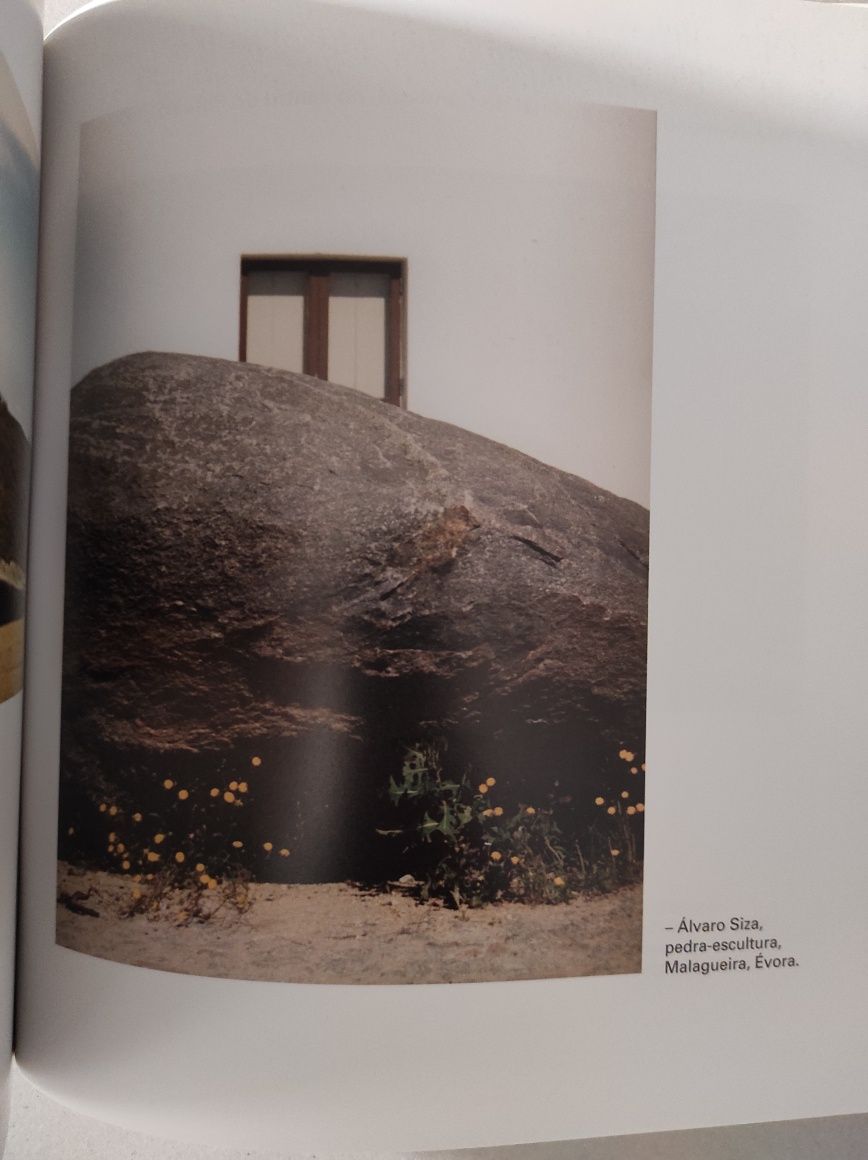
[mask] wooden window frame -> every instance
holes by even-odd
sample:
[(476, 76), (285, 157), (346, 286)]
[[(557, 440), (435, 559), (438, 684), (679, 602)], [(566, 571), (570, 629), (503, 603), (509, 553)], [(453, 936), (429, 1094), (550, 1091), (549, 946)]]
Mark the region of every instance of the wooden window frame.
[(389, 280), (386, 307), (386, 376), (384, 402), (406, 407), (406, 299), (407, 259), (316, 255), (243, 255), (241, 261), (239, 361), (247, 363), (247, 342), (249, 275), (265, 271), (301, 273), (305, 275), (303, 372), (327, 380), (329, 296), (331, 275), (341, 273), (373, 273), (387, 276)]

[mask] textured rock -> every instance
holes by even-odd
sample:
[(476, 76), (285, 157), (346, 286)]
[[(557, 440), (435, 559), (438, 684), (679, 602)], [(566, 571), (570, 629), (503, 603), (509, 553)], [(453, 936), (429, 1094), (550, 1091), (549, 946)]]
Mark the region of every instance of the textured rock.
[[(366, 845), (349, 818), (372, 811), (370, 802), (409, 744), (426, 736), (446, 739), (454, 763), (495, 774), (517, 801), (591, 786), (624, 743), (641, 751), (644, 735), (648, 513), (638, 505), (492, 441), (306, 376), (191, 356), (142, 353), (89, 374), (72, 392), (64, 698), (64, 778), (70, 805), (168, 769), (249, 768), (250, 755), (263, 757), (258, 809), (264, 817), (295, 811), (318, 819), (296, 827), (296, 842), (307, 849), (307, 876), (329, 877), (357, 867)], [(344, 851), (337, 861), (321, 852), (326, 846)]]
[(0, 583), (20, 587), (24, 577), (26, 546), (26, 529), (25, 525), (30, 465), (29, 444), (20, 425), (9, 411), (4, 401), (0, 397)]

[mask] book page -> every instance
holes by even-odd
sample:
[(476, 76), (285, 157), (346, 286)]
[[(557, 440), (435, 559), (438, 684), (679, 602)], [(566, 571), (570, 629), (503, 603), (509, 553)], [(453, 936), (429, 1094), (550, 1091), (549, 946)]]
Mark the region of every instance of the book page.
[[(230, 1108), (243, 1107), (247, 1145), (395, 1149), (615, 1135), (861, 1112), (863, 1060), (853, 1020), (867, 935), (840, 885), (865, 875), (865, 849), (828, 837), (865, 796), (854, 761), (864, 680), (848, 632), (858, 622), (859, 564), (846, 528), (859, 522), (864, 457), (858, 451), (864, 337), (851, 312), (862, 269), (866, 182), (854, 63), (819, 111), (809, 98), (827, 82), (810, 64), (817, 35), (836, 53), (847, 39), (827, 9), (772, 4), (737, 27), (726, 55), (691, 5), (675, 0), (654, 62), (608, 7), (572, 55), (427, 23), (324, 6), (151, 1), (98, 7), (49, 41), (36, 549), (40, 575), (65, 575), (65, 592), (41, 588), (28, 742), (23, 1063), (39, 1083), (84, 1110), (147, 1129), (157, 1101), (167, 1129), (230, 1141)], [(682, 78), (698, 39), (719, 87)], [(719, 78), (745, 57), (755, 85), (737, 97)], [(481, 1118), (477, 1088), (492, 1067), (498, 1076)], [(447, 1124), (428, 1118), (431, 1102), (451, 1108)]]
[(26, 544), (35, 327), (41, 83), (41, 21), (35, 5), (26, 0), (8, 0), (0, 13), (0, 792), (4, 801), (0, 816), (0, 1064), (3, 1110), (0, 1114), (0, 1137), (5, 1130), (5, 1087), (11, 1040), (19, 781), (21, 754), (21, 724), (24, 651), (24, 607), (27, 573)]

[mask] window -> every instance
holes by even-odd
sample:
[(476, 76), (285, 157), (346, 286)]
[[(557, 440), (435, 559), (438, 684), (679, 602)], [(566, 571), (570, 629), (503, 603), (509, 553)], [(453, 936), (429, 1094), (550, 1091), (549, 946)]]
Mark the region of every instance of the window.
[(274, 257), (243, 257), (241, 267), (240, 360), (308, 374), (357, 389), (393, 404), (405, 404), (404, 337), (406, 263), (401, 259), (364, 259), (320, 257)]

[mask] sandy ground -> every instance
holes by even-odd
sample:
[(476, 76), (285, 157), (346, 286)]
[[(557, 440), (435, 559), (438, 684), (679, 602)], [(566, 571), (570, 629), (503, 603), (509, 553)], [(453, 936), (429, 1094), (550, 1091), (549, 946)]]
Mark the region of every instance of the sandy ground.
[(24, 645), (24, 620), (16, 620), (0, 627), (0, 703), (16, 694), (22, 688)]
[(401, 893), (367, 894), (347, 884), (299, 885), (258, 884), (251, 887), (253, 905), (243, 916), (223, 908), (207, 921), (178, 925), (171, 903), (161, 917), (118, 917), (133, 888), (130, 880), (114, 873), (77, 871), (60, 865), (59, 892), (89, 894), (83, 904), (99, 917), (74, 913), (65, 905), (58, 905), (57, 942), (66, 947), (118, 962), (195, 975), (270, 981), (354, 984), (438, 983), (568, 977), (639, 972), (641, 965), (642, 894), (638, 885), (603, 896), (581, 897), (562, 905), (501, 904), (462, 912), (417, 903)]

